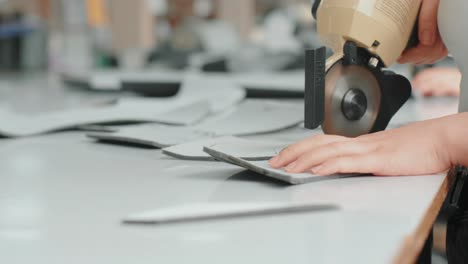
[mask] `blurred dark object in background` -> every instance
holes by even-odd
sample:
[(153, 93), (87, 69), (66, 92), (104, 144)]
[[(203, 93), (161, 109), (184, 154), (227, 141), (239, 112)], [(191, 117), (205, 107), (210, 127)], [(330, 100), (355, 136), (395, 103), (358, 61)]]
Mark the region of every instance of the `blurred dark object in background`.
[(20, 71), (43, 70), (47, 67), (47, 43), (48, 39), (46, 17), (46, 12), (40, 8), (39, 2), (31, 1), (30, 3), (19, 0), (13, 5), (6, 8), (0, 4), (0, 71), (5, 72)]

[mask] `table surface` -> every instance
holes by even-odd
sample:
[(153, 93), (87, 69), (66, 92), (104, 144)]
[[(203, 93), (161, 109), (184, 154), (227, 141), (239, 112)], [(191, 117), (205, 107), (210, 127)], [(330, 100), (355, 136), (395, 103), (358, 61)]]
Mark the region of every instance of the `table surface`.
[[(158, 150), (99, 144), (85, 137), (83, 132), (68, 132), (29, 138), (0, 140), (0, 263), (189, 263), (388, 263), (403, 259), (408, 260), (417, 253), (446, 193), (448, 180), (445, 174), (415, 177), (363, 177), (326, 181), (297, 186), (287, 186), (233, 166), (221, 163), (181, 161), (165, 156)], [(241, 203), (255, 203), (272, 202), (295, 203), (331, 203), (339, 206), (340, 210), (334, 211), (224, 220), (163, 226), (130, 226), (120, 224), (123, 218), (132, 213), (193, 203)], [(55, 77), (31, 76), (0, 81), (0, 103), (6, 103), (19, 111), (34, 112), (60, 109), (120, 95), (94, 94), (62, 88)], [(395, 123), (447, 114), (456, 111), (456, 100), (444, 99), (413, 102), (406, 106), (396, 118)], [(288, 140), (294, 140), (305, 136), (308, 132), (298, 129), (278, 135), (252, 137)]]

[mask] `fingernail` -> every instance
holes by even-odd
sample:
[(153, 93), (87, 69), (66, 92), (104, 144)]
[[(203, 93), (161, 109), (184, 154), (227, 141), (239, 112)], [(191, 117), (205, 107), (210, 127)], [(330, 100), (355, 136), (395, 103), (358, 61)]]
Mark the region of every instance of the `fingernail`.
[(276, 156), (269, 160), (270, 165), (275, 165), (279, 163), (280, 159), (280, 157), (278, 156)]
[(433, 31), (431, 30), (424, 30), (422, 34), (422, 36), (421, 41), (423, 45), (433, 45), (435, 40), (435, 35)]
[(288, 172), (290, 172), (294, 171), (295, 167), (296, 169), (297, 164), (298, 163), (294, 162), (290, 164), (284, 169)]

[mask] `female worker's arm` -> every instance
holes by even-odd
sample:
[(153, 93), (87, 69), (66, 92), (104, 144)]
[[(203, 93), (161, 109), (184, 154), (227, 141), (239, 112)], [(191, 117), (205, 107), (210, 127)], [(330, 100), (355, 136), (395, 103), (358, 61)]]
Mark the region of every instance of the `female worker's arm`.
[(420, 122), (401, 128), (363, 136), (356, 138), (348, 138), (336, 136), (316, 136), (295, 144), (287, 148), (269, 162), (273, 168), (281, 168), (286, 167), (287, 172), (294, 173), (311, 172), (318, 175), (328, 175), (340, 173), (370, 173), (376, 175), (396, 176), (403, 175), (426, 175), (445, 171), (456, 165), (468, 165), (468, 112), (443, 118)]

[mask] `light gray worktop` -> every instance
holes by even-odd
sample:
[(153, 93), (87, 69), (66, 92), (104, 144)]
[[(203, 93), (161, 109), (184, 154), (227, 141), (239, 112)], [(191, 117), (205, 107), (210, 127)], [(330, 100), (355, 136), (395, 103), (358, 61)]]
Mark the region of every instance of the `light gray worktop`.
[[(444, 182), (445, 175), (421, 177), (361, 177), (319, 182), (300, 186), (286, 186), (230, 165), (220, 163), (180, 161), (163, 155), (157, 150), (98, 144), (84, 137), (83, 132), (67, 132), (30, 138), (0, 140), (0, 263), (187, 263), (389, 263), (399, 253), (405, 239), (415, 233)], [(136, 212), (190, 203), (273, 202), (303, 202), (332, 203), (342, 207), (339, 211), (217, 221), (154, 227), (148, 226), (127, 226), (120, 224), (123, 217)], [(24, 88), (21, 81), (10, 81), (18, 86), (16, 91), (0, 82), (0, 93), (19, 101), (18, 94), (23, 93), (28, 102), (38, 108), (51, 102), (60, 102), (81, 96), (58, 87), (46, 91)], [(403, 123), (407, 117), (419, 118), (421, 108), (415, 104), (407, 106), (397, 119)], [(453, 99), (427, 102), (429, 108), (442, 107), (434, 115), (452, 109)], [(282, 139), (292, 140), (304, 136), (304, 131), (298, 130), (282, 135)], [(83, 100), (93, 100), (94, 96), (86, 94)], [(0, 101), (7, 101), (9, 97), (3, 97)]]

